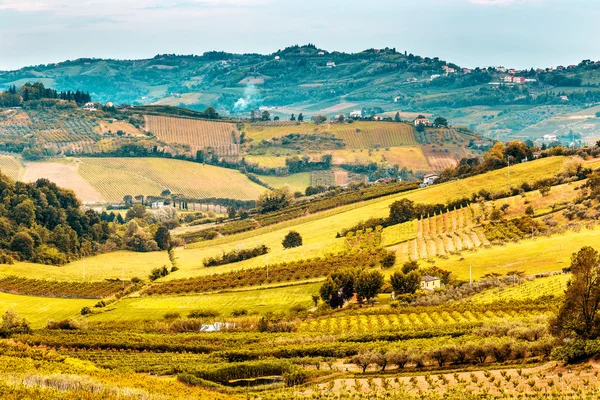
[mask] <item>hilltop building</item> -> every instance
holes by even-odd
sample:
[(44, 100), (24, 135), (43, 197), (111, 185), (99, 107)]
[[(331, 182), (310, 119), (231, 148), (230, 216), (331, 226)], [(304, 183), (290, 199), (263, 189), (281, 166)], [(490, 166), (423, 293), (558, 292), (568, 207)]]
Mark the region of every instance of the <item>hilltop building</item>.
[(423, 179), (423, 183), (425, 186), (432, 185), (439, 177), (439, 175), (437, 174), (426, 174)]
[(432, 125), (429, 119), (425, 117), (421, 118), (416, 118), (414, 121), (414, 126), (422, 125), (426, 126), (430, 126)]

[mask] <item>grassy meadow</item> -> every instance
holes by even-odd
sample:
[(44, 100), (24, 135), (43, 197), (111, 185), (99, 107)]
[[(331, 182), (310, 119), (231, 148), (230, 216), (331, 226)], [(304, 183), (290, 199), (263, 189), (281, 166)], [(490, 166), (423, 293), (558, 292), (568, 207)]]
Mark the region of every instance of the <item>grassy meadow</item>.
[(162, 319), (167, 312), (177, 312), (184, 316), (193, 310), (213, 310), (219, 312), (222, 318), (226, 318), (233, 310), (246, 309), (249, 313), (286, 312), (293, 306), (298, 305), (307, 307), (312, 304), (311, 295), (317, 294), (320, 283), (312, 283), (287, 287), (247, 290), (249, 291), (235, 291), (212, 294), (185, 296), (142, 297), (125, 299), (119, 302), (116, 307), (110, 307), (104, 312), (93, 316), (89, 319), (93, 321), (130, 320), (150, 320)]
[(101, 254), (74, 261), (62, 266), (45, 265), (26, 262), (17, 262), (11, 265), (3, 265), (0, 271), (0, 276), (17, 276), (27, 278), (66, 281), (101, 281), (107, 279), (120, 279), (124, 277), (127, 281), (135, 277), (146, 279), (152, 269), (171, 264), (166, 251), (160, 252), (142, 253), (130, 251), (116, 251), (111, 253)]

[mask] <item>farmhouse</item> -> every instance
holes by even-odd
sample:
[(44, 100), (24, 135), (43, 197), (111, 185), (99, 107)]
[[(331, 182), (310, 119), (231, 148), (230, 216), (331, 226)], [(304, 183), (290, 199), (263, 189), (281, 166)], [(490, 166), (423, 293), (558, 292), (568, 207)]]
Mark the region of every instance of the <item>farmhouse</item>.
[(156, 201), (151, 203), (151, 208), (156, 209), (160, 209), (164, 207), (165, 205), (163, 201)]
[(97, 110), (95, 104), (96, 103), (88, 102), (83, 106), (83, 110), (90, 111), (95, 111)]
[(428, 118), (424, 117), (422, 118), (416, 118), (414, 121), (414, 126), (422, 125), (426, 126), (430, 126), (431, 124), (430, 120)]
[(434, 183), (439, 177), (439, 175), (437, 174), (428, 174), (424, 176), (423, 180), (423, 184), (426, 185), (430, 185)]
[(336, 66), (335, 62), (331, 61), (330, 61), (326, 63), (326, 65), (328, 68), (332, 68), (336, 67)]
[(362, 116), (362, 111), (360, 110), (355, 110), (351, 112), (350, 113), (350, 118), (361, 118)]
[(426, 275), (422, 277), (421, 282), (421, 289), (433, 291), (434, 290), (441, 287), (441, 282), (440, 278), (427, 275)]
[(562, 101), (569, 101), (569, 100), (568, 96), (565, 95), (561, 95), (560, 98)]
[(432, 81), (440, 77), (442, 75), (438, 74), (433, 74), (432, 76), (431, 74), (430, 80), (432, 80)]
[(542, 139), (545, 141), (555, 141), (557, 140), (557, 136), (554, 134), (545, 134)]

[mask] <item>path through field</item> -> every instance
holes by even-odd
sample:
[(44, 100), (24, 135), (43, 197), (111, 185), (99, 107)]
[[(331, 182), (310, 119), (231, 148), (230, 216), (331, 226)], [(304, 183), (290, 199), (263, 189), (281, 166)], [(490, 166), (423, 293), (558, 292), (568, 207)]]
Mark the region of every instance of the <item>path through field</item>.
[(25, 164), (26, 168), (23, 177), (23, 181), (28, 182), (34, 182), (39, 179), (45, 178), (55, 183), (60, 187), (73, 190), (79, 199), (84, 202), (101, 202), (105, 201), (102, 195), (97, 191), (85, 180), (77, 173), (78, 165), (74, 164), (46, 162), (33, 162)]

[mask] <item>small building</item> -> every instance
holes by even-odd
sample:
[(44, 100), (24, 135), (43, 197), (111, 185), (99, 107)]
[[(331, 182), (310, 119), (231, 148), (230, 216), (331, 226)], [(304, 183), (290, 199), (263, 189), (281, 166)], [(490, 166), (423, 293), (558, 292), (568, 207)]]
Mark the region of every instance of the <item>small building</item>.
[(274, 60), (279, 61), (281, 59), (280, 56), (276, 56), (275, 55)]
[(164, 207), (165, 206), (164, 201), (155, 201), (151, 203), (151, 208), (154, 209), (160, 209)]
[(402, 98), (401, 96), (397, 96), (394, 98), (394, 102), (396, 103), (399, 102)]
[(318, 55), (321, 56), (325, 55), (325, 52), (324, 51), (320, 51), (319, 50)]
[(97, 111), (95, 103), (89, 102), (83, 106), (83, 110), (90, 111)]
[(411, 82), (417, 82), (418, 80), (417, 78), (413, 77), (409, 78), (408, 77), (407, 82), (413, 83)]
[(554, 134), (546, 134), (541, 138), (545, 141), (552, 142), (557, 140), (557, 136)]
[(414, 121), (414, 126), (422, 125), (427, 126), (431, 126), (431, 123), (429, 119), (424, 117), (422, 118), (416, 118)]
[(335, 62), (331, 61), (330, 61), (326, 63), (326, 67), (331, 68), (337, 67), (336, 66)]
[(432, 81), (440, 77), (442, 75), (438, 74), (434, 74), (430, 76), (430, 80)]
[(562, 101), (569, 101), (569, 100), (568, 96), (565, 95), (561, 95), (560, 98)]
[(429, 276), (430, 275), (426, 275), (422, 277), (421, 282), (421, 289), (425, 290), (429, 290), (432, 291), (441, 287), (441, 281), (439, 277)]
[(464, 74), (468, 74), (472, 73), (472, 69), (466, 68), (467, 67), (463, 68), (462, 67), (462, 71)]
[(349, 118), (362, 118), (362, 111), (360, 110), (355, 110), (351, 112), (350, 112), (349, 116), (351, 117)]
[(427, 186), (430, 185), (432, 185), (439, 177), (439, 175), (437, 174), (426, 174), (423, 178), (423, 184)]

